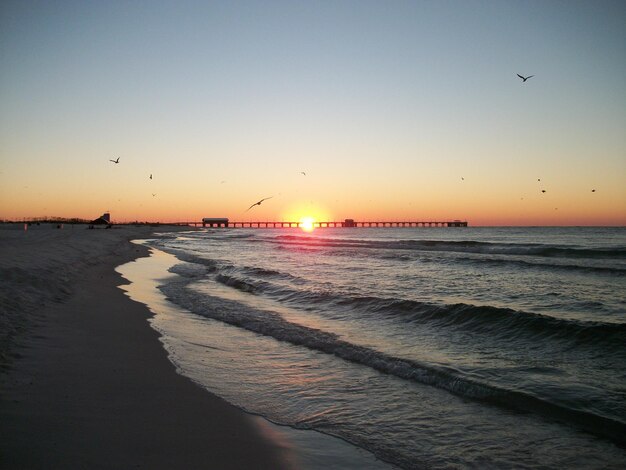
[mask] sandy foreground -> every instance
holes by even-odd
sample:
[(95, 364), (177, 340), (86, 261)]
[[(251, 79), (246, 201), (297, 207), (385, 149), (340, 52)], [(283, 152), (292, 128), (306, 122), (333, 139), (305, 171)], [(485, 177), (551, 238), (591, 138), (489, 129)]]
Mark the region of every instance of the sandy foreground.
[(96, 468), (148, 468), (275, 469), (287, 467), (279, 445), (262, 434), (249, 415), (204, 390), (176, 372), (159, 340), (157, 332), (150, 328), (147, 320), (151, 314), (144, 305), (131, 301), (117, 286), (125, 282), (113, 268), (148, 253), (148, 249), (128, 242), (137, 238), (147, 238), (158, 228), (134, 227), (89, 230), (84, 226), (65, 226), (62, 230), (46, 224), (23, 230), (23, 226), (0, 226), (0, 467), (13, 469)]

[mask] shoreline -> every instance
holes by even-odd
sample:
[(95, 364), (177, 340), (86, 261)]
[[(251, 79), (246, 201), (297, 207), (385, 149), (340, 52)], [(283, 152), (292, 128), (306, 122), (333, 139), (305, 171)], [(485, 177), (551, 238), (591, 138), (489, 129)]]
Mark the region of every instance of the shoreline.
[[(201, 351), (207, 348), (218, 347), (219, 340), (214, 337), (230, 337), (228, 330), (235, 327), (217, 322), (187, 310), (168, 298), (159, 287), (171, 279), (180, 278), (180, 274), (173, 273), (169, 268), (184, 263), (173, 254), (152, 245), (146, 240), (132, 240), (136, 244), (150, 248), (150, 255), (115, 268), (130, 283), (119, 286), (132, 299), (147, 306), (153, 314), (149, 321), (151, 327), (160, 333), (160, 341), (178, 372), (209, 392), (221, 397), (251, 417), (263, 434), (271, 436), (273, 441), (280, 443), (282, 459), (290, 468), (314, 470), (330, 468), (340, 468), (348, 470), (390, 470), (398, 467), (378, 458), (369, 451), (343, 438), (315, 429), (299, 429), (292, 424), (275, 421), (256, 410), (253, 402), (241, 401), (219, 389), (213, 388), (214, 382), (209, 377), (221, 377), (225, 373), (218, 364), (229, 362), (224, 358), (216, 363), (212, 354), (203, 355), (201, 369), (194, 361), (188, 348), (197, 348)], [(235, 338), (231, 344), (237, 345)]]
[(177, 373), (159, 339), (160, 335), (147, 323), (152, 314), (146, 306), (131, 300), (118, 286), (125, 282), (115, 267), (149, 254), (148, 249), (131, 243), (132, 239), (149, 238), (150, 234), (170, 227), (121, 228), (114, 230), (85, 230), (79, 227), (61, 230), (39, 229), (20, 233), (14, 230), (0, 230), (0, 268), (8, 281), (1, 293), (6, 306), (2, 308), (3, 321), (16, 331), (2, 345), (10, 344), (10, 353), (0, 375), (0, 467), (5, 468), (287, 468), (280, 445), (262, 432), (247, 414)]

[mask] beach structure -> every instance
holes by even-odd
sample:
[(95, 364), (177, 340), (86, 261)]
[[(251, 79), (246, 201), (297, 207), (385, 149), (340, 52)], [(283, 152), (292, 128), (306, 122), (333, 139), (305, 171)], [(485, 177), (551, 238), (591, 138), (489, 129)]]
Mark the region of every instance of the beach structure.
[[(467, 227), (469, 222), (460, 220), (446, 221), (357, 221), (353, 219), (345, 219), (342, 221), (317, 221), (312, 223), (313, 228), (388, 228), (433, 227)], [(247, 222), (231, 221), (227, 218), (203, 218), (201, 222), (189, 221), (191, 222), (179, 222), (174, 225), (184, 225), (197, 226), (201, 224), (204, 227), (235, 228), (301, 228), (304, 223), (296, 221), (251, 221)]]
[(109, 225), (111, 224), (110, 219), (110, 213), (106, 212), (99, 217), (90, 222), (89, 223), (89, 224), (94, 225)]
[(203, 218), (202, 221), (202, 226), (205, 227), (209, 224), (209, 227), (228, 227), (229, 222), (229, 218)]

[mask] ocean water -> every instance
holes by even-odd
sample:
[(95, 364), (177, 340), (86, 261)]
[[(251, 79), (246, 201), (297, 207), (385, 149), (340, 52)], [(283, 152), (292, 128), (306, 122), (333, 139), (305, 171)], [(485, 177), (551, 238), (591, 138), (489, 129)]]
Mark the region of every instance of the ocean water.
[[(141, 262), (170, 273), (158, 280), (159, 294), (175, 315), (153, 303), (154, 324), (179, 371), (229, 402), (275, 423), (338, 437), (373, 457), (355, 468), (390, 464), (398, 468), (624, 468), (626, 464), (626, 228), (452, 228), (318, 229), (309, 234), (298, 229), (221, 229), (162, 234), (144, 243), (153, 248), (153, 256)], [(124, 274), (140, 286), (141, 274)]]

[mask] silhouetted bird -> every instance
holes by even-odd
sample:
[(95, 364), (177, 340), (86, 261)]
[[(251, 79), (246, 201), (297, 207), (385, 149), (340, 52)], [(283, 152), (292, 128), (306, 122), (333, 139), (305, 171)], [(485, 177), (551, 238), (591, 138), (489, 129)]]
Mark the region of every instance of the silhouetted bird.
[(154, 193), (152, 193), (152, 196), (154, 197), (157, 195)]
[(152, 180), (153, 178), (151, 173), (149, 178)]
[(522, 82), (526, 82), (529, 78), (531, 78), (535, 76), (533, 75), (525, 77), (521, 76), (523, 75), (518, 74), (516, 75), (524, 81)]
[(301, 175), (302, 173), (305, 177), (306, 175), (306, 173), (305, 172), (301, 172)]
[(545, 193), (546, 193), (546, 190), (543, 190), (540, 192)]
[(119, 157), (115, 160), (109, 160), (112, 162), (116, 164), (120, 163), (119, 162), (119, 158), (121, 157)]
[(259, 205), (260, 206), (263, 201), (273, 198), (271, 197), (266, 197), (268, 198), (264, 198), (257, 202), (251, 205), (246, 211), (246, 212), (250, 210), (253, 207), (257, 205)]
[(596, 192), (596, 190), (594, 189), (592, 189), (591, 192)]

